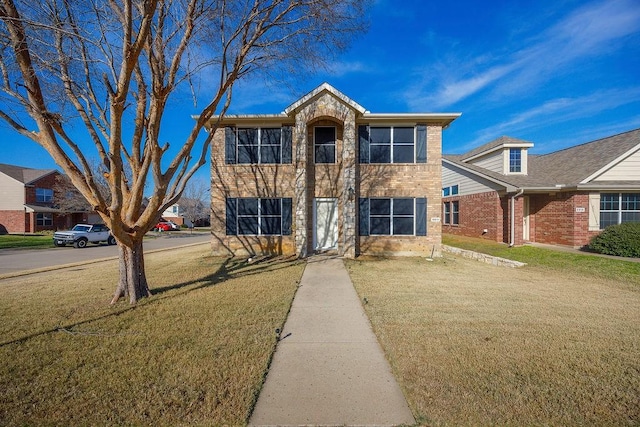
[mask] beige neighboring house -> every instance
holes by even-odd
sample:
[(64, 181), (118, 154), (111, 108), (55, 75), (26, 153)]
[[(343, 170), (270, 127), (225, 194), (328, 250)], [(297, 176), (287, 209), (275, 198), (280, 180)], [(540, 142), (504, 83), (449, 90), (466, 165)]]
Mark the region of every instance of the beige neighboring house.
[(91, 215), (85, 212), (77, 213), (71, 213), (63, 212), (54, 206), (54, 189), (56, 182), (56, 177), (61, 175), (56, 169), (35, 169), (5, 164), (0, 164), (0, 234), (11, 233), (32, 233), (40, 231), (69, 228), (76, 223), (88, 222)]
[(441, 160), (442, 132), (461, 114), (457, 113), (373, 113), (325, 82), (290, 105), (281, 114), (226, 115), (213, 137), (211, 159), (212, 181), (211, 187), (213, 251), (217, 254), (293, 254), (302, 257), (319, 252), (333, 252), (350, 258), (361, 254), (384, 255), (439, 255), (441, 250)]

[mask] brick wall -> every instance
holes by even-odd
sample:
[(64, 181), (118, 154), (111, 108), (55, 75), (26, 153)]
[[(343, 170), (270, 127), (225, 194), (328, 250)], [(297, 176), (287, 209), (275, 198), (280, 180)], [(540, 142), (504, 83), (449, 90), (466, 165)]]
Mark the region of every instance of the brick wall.
[[(455, 196), (443, 198), (443, 202), (459, 201), (459, 225), (445, 224), (442, 225), (443, 233), (482, 238), (498, 242), (502, 242), (505, 234), (502, 217), (504, 208), (497, 192), (493, 191), (481, 193), (461, 196)], [(483, 233), (486, 228), (487, 232)]]
[(588, 194), (572, 192), (550, 194), (530, 196), (531, 204), (531, 215), (534, 219), (535, 224), (531, 231), (531, 240), (539, 243), (554, 244), (576, 247), (581, 247), (589, 243), (590, 238), (600, 233), (588, 231), (589, 215), (589, 205)]
[(25, 221), (25, 214), (24, 210), (17, 210), (13, 211), (5, 210), (0, 212), (0, 234), (9, 233), (23, 233), (27, 231)]

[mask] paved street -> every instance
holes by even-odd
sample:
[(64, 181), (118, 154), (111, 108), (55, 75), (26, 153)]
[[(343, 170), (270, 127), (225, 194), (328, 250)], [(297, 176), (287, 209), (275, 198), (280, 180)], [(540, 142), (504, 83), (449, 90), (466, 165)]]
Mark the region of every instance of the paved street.
[[(7, 249), (0, 250), (0, 276), (21, 271), (75, 263), (118, 256), (118, 246), (98, 245), (89, 244), (86, 248), (78, 249), (71, 246), (58, 248), (44, 249), (19, 249), (15, 250)], [(149, 237), (145, 239), (144, 244), (145, 252), (161, 249), (166, 249), (186, 245), (209, 242), (210, 238), (210, 233), (198, 233), (181, 232), (168, 235), (161, 235), (157, 237)]]

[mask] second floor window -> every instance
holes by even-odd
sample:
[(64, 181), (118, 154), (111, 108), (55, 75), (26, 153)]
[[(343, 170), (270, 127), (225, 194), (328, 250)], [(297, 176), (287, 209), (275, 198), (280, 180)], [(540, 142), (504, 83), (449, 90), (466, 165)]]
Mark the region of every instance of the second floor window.
[(49, 203), (53, 202), (53, 190), (51, 189), (40, 188), (36, 188), (36, 202), (45, 203)]
[(509, 173), (518, 173), (522, 172), (522, 150), (518, 148), (511, 148), (509, 152)]
[(415, 126), (376, 126), (362, 125), (358, 127), (359, 159), (360, 163), (382, 164), (393, 163), (405, 164), (418, 163), (426, 163), (427, 159), (427, 125), (419, 124)]
[(258, 127), (246, 128), (225, 127), (225, 162), (228, 164), (280, 164), (291, 163), (292, 149), (292, 128), (288, 126), (283, 127), (265, 128)]
[(336, 163), (336, 127), (316, 127), (315, 130), (314, 137), (315, 163)]

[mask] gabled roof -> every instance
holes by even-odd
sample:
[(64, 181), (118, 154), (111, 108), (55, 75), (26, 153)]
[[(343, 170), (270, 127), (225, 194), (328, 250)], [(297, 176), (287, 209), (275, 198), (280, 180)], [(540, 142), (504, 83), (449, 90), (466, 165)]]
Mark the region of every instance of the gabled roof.
[(284, 110), (285, 114), (289, 115), (308, 103), (313, 101), (316, 98), (327, 92), (332, 94), (333, 96), (350, 106), (361, 114), (365, 114), (366, 109), (339, 91), (329, 84), (325, 82), (289, 106)]
[(533, 143), (526, 141), (514, 138), (507, 136), (502, 136), (488, 143), (474, 149), (460, 156), (462, 161), (467, 161), (474, 158), (497, 150), (502, 148), (509, 147), (532, 147)]
[(640, 129), (631, 131), (564, 149), (543, 155), (528, 155), (528, 175), (504, 175), (466, 162), (468, 159), (501, 146), (506, 141), (522, 141), (513, 138), (503, 137), (482, 146), (463, 155), (443, 155), (443, 162), (459, 167), (476, 175), (504, 186), (510, 192), (513, 187), (533, 190), (572, 188), (603, 187), (640, 188), (640, 182), (632, 181), (602, 181), (590, 184), (590, 180), (598, 176), (630, 155), (640, 149)]
[(0, 172), (26, 185), (27, 185), (50, 174), (58, 172), (54, 169), (35, 169), (5, 164), (0, 164)]

